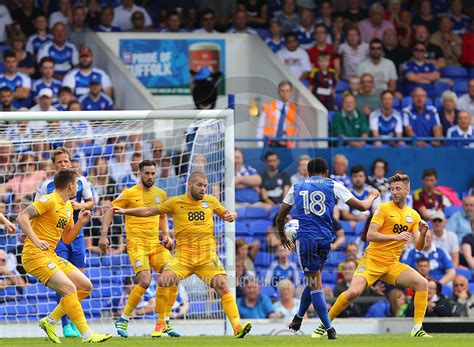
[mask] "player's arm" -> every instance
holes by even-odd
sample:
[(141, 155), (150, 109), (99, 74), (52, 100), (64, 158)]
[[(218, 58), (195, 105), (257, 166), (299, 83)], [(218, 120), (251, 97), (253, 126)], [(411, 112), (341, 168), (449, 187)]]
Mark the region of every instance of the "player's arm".
[(371, 224), (370, 222), (369, 228), (367, 234), (367, 240), (370, 242), (376, 242), (399, 241), (407, 241), (410, 237), (410, 233), (408, 232), (403, 232), (399, 234), (389, 235), (383, 234), (379, 232), (382, 226), (376, 223), (372, 222)]
[(80, 232), (83, 227), (89, 220), (91, 216), (91, 212), (90, 211), (85, 209), (81, 209), (79, 213), (77, 222), (73, 225), (73, 220), (71, 217), (70, 221), (72, 221), (64, 230), (62, 234), (62, 241), (66, 244), (68, 245), (72, 243)]
[(214, 201), (213, 204), (214, 206), (213, 211), (216, 215), (222, 219), (227, 222), (233, 222), (237, 219), (238, 215), (235, 211), (228, 210), (216, 199), (218, 198), (213, 197)]
[(114, 213), (113, 213), (112, 209), (109, 209), (104, 215), (102, 221), (101, 233), (99, 241), (99, 247), (102, 252), (103, 253), (107, 253), (107, 248), (109, 243), (108, 238), (108, 234), (109, 228), (112, 222)]
[(0, 223), (4, 225), (7, 231), (7, 233), (11, 234), (15, 234), (16, 232), (16, 226), (11, 222), (1, 213), (0, 214)]
[(419, 251), (423, 250), (425, 246), (426, 233), (428, 232), (429, 228), (428, 224), (423, 220), (419, 220), (418, 226), (418, 230), (413, 230), (413, 236), (415, 248)]
[(83, 203), (78, 203), (80, 202), (73, 201), (72, 204), (74, 210), (82, 210), (80, 209), (93, 210), (94, 208), (94, 201), (93, 197), (89, 197), (91, 198), (86, 199), (85, 198)]
[(140, 217), (144, 217), (155, 216), (161, 214), (160, 211), (159, 207), (160, 205), (156, 206), (142, 207), (138, 208), (126, 209), (119, 207), (115, 206), (111, 208), (112, 214), (125, 215)]
[(334, 193), (336, 197), (349, 206), (360, 211), (366, 211), (370, 209), (375, 199), (377, 199), (380, 195), (379, 191), (375, 188), (371, 189), (366, 199), (362, 200), (357, 199), (344, 185), (338, 182), (334, 182)]
[(44, 251), (49, 250), (49, 243), (46, 241), (40, 240), (35, 233), (32, 227), (31, 223), (31, 219), (32, 219), (40, 215), (37, 209), (33, 205), (29, 205), (27, 208), (20, 213), (16, 220), (17, 223), (28, 238), (32, 241), (35, 246)]
[(170, 236), (169, 227), (168, 216), (165, 214), (161, 215), (160, 214), (160, 219), (159, 223), (162, 237), (162, 243), (164, 247), (170, 250), (172, 249), (173, 243), (173, 242)]
[(293, 248), (293, 243), (287, 238), (285, 234), (284, 229), (286, 218), (289, 214), (292, 208), (295, 203), (294, 196), (294, 186), (292, 186), (286, 195), (281, 205), (276, 218), (276, 226), (278, 234), (283, 246), (290, 250)]
[(331, 245), (331, 250), (335, 251), (336, 250), (345, 243), (345, 235), (344, 231), (342, 228), (342, 227), (337, 230), (335, 230), (336, 239), (335, 240)]

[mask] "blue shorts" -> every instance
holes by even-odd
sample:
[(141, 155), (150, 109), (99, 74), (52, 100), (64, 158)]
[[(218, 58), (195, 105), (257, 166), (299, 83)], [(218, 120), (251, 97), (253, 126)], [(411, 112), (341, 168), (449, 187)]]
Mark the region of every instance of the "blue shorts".
[(71, 263), (78, 268), (85, 268), (85, 250), (86, 252), (85, 245), (84, 236), (78, 236), (70, 245), (66, 245), (61, 239), (54, 252), (59, 256), (67, 260)]
[(327, 240), (303, 239), (297, 239), (296, 244), (296, 249), (300, 264), (301, 268), (305, 275), (312, 274), (321, 271), (329, 255), (331, 248), (331, 242)]

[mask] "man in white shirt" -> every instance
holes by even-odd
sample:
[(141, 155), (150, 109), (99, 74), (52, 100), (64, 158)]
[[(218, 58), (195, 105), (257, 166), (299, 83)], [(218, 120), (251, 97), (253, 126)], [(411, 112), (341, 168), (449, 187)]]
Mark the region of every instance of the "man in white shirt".
[(370, 73), (374, 77), (375, 85), (375, 90), (378, 92), (389, 90), (395, 93), (397, 80), (398, 79), (396, 69), (394, 63), (390, 60), (383, 57), (383, 43), (379, 38), (374, 38), (370, 41), (369, 50), (369, 57), (363, 60), (357, 67), (357, 75), (360, 76), (366, 73)]
[(233, 17), (233, 26), (226, 31), (229, 33), (244, 33), (254, 35), (258, 35), (255, 29), (248, 27), (247, 22), (247, 14), (245, 10), (240, 9), (235, 12), (235, 13)]
[(58, 22), (65, 23), (63, 24), (67, 25), (69, 21), (69, 18), (72, 12), (72, 8), (71, 1), (69, 0), (59, 0), (58, 3), (59, 10), (52, 13), (50, 17), (49, 18), (49, 28), (53, 28), (54, 25)]
[(455, 267), (457, 267), (459, 263), (459, 249), (460, 251), (458, 236), (453, 232), (445, 229), (446, 223), (446, 219), (444, 213), (440, 211), (438, 211), (433, 214), (431, 222), (433, 229), (433, 241), (437, 247), (443, 248), (447, 252), (449, 253), (453, 261)]
[[(30, 109), (30, 111), (38, 111), (42, 112), (51, 111), (57, 111), (57, 109), (52, 106), (53, 98), (53, 91), (49, 88), (44, 88), (40, 90), (36, 99), (37, 104)], [(30, 131), (45, 131), (49, 124), (45, 121), (30, 121), (28, 125)]]
[(122, 5), (115, 8), (114, 13), (114, 18), (111, 26), (121, 27), (119, 28), (123, 31), (127, 31), (133, 28), (131, 20), (132, 15), (135, 11), (139, 11), (143, 13), (145, 18), (145, 27), (150, 28), (153, 24), (151, 18), (145, 9), (142, 7), (135, 5), (133, 0), (122, 0)]
[(277, 55), (281, 61), (285, 64), (292, 74), (297, 78), (301, 80), (306, 80), (308, 77), (311, 70), (311, 65), (308, 54), (305, 50), (299, 47), (298, 39), (296, 33), (289, 32), (285, 36), (285, 47), (281, 49), (277, 52)]
[(460, 97), (458, 100), (457, 109), (462, 110), (468, 111), (471, 116), (471, 124), (474, 123), (474, 79), (470, 79), (468, 85), (468, 93)]
[(0, 43), (6, 42), (8, 38), (7, 33), (8, 35), (8, 26), (12, 24), (13, 22), (10, 13), (8, 9), (5, 5), (0, 5)]

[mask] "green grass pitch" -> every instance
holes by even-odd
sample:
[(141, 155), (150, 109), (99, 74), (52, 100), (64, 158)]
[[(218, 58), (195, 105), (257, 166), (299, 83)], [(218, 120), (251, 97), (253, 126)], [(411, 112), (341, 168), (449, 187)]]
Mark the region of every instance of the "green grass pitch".
[[(195, 347), (206, 346), (272, 346), (323, 346), (372, 347), (416, 347), (420, 346), (433, 347), (470, 347), (474, 346), (474, 334), (434, 334), (434, 338), (430, 339), (415, 339), (405, 335), (340, 335), (338, 340), (330, 341), (326, 338), (322, 340), (316, 339), (312, 339), (308, 336), (294, 335), (296, 336), (248, 336), (244, 339), (235, 339), (231, 337), (211, 337), (207, 336), (193, 337), (185, 337), (175, 338), (165, 337), (153, 339), (150, 337), (131, 337), (126, 339), (115, 337), (100, 346), (107, 347), (124, 346), (156, 346), (163, 345), (167, 347), (180, 346), (191, 346)], [(0, 339), (0, 346), (10, 347), (23, 346), (53, 346), (54, 344), (45, 338), (17, 338), (13, 339)], [(80, 339), (66, 339), (62, 338), (62, 346), (78, 346), (82, 345)]]

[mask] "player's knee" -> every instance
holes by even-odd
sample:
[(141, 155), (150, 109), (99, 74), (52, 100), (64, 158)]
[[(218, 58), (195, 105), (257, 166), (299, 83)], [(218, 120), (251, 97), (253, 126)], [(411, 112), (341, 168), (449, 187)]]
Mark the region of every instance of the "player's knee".
[(217, 276), (212, 280), (212, 287), (217, 291), (219, 295), (223, 295), (229, 292), (230, 292), (230, 290), (227, 285), (227, 281), (226, 276), (219, 276), (221, 275)]
[(415, 284), (415, 288), (412, 288), (416, 291), (427, 291), (428, 289), (428, 281), (427, 279), (420, 276), (422, 278), (419, 278)]
[(163, 287), (169, 287), (178, 285), (178, 281), (179, 282), (177, 277), (174, 273), (170, 271), (165, 271), (167, 272), (163, 272), (158, 281), (158, 286)]
[(62, 291), (62, 295), (67, 295), (72, 294), (77, 292), (77, 289), (73, 282), (69, 282), (71, 283), (66, 283), (62, 286), (61, 291)]
[(356, 299), (362, 293), (363, 289), (361, 290), (360, 288), (356, 287), (351, 287), (353, 288), (348, 288), (348, 289), (345, 293), (346, 298), (350, 301), (352, 301)]
[(151, 283), (151, 278), (142, 278), (138, 280), (138, 284), (145, 289), (148, 289)]
[(78, 290), (81, 290), (87, 292), (91, 292), (93, 288), (93, 286), (90, 280), (88, 279), (84, 279), (77, 287)]

